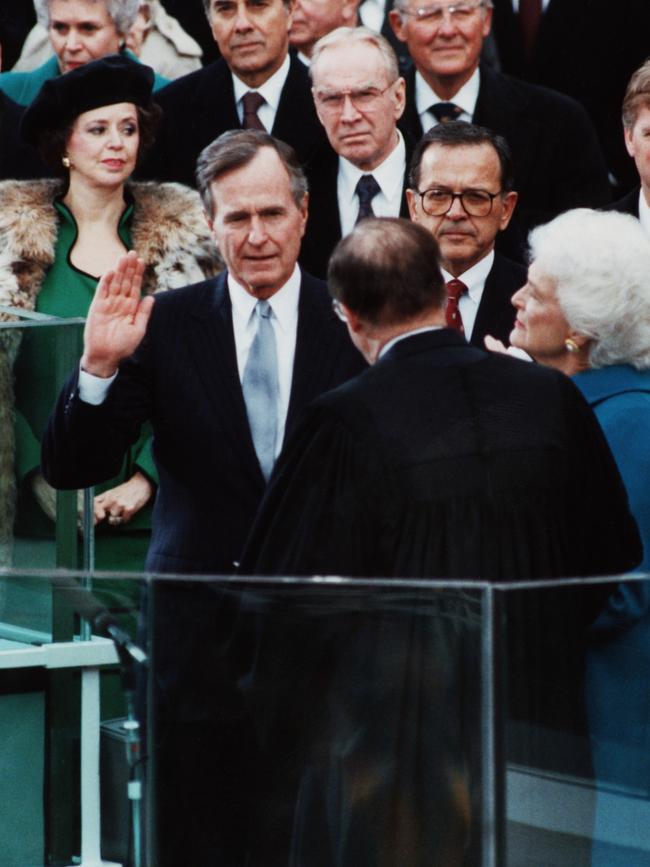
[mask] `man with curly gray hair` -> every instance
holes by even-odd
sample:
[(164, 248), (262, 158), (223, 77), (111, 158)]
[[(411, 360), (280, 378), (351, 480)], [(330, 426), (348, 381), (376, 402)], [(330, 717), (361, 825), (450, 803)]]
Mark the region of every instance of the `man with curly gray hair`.
[[(136, 18), (139, 7), (139, 0), (33, 0), (38, 23), (47, 30), (54, 55), (36, 69), (25, 72), (12, 71), (0, 74), (0, 89), (20, 105), (29, 105), (37, 95), (44, 82), (107, 55), (125, 52), (133, 61), (138, 59), (124, 48), (126, 36)], [(153, 90), (159, 89), (168, 81), (157, 74)]]

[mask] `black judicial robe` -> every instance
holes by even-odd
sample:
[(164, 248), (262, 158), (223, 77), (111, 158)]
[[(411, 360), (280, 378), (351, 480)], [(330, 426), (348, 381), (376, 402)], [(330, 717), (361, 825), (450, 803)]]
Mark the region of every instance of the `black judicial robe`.
[[(615, 573), (637, 565), (642, 551), (619, 474), (595, 418), (571, 381), (557, 372), (472, 347), (453, 331), (443, 329), (414, 335), (395, 344), (369, 371), (317, 399), (303, 414), (278, 463), (242, 559), (242, 574), (513, 580)], [(246, 678), (247, 699), (260, 743), (270, 745), (258, 755), (260, 811), (255, 823), (267, 853), (292, 852), (292, 863), (321, 867), (465, 865), (480, 863), (481, 725), (486, 725), (479, 687), (481, 611), (479, 590), (455, 596), (452, 579), (446, 590), (420, 597), (404, 585), (402, 611), (377, 589), (342, 587), (339, 595), (349, 594), (349, 612), (331, 611), (325, 590), (321, 602), (312, 587), (311, 606), (301, 603), (296, 588), (260, 619), (255, 663)], [(583, 632), (612, 588), (603, 584), (587, 594), (581, 587), (509, 596), (507, 608), (506, 654), (496, 661), (508, 667), (508, 705), (497, 707), (517, 724), (505, 750), (529, 765), (567, 771), (566, 753), (586, 742), (582, 688)], [(560, 734), (560, 754), (543, 739), (549, 726)], [(588, 747), (578, 771), (589, 777)], [(400, 598), (394, 583), (382, 592)]]
[(618, 573), (636, 566), (640, 558), (638, 535), (618, 472), (595, 418), (568, 378), (554, 371), (492, 354), (471, 346), (449, 329), (411, 336), (395, 344), (376, 365), (355, 380), (319, 398), (304, 415), (279, 463), (255, 524), (242, 565), (243, 573), (287, 575), (336, 574), (345, 576), (470, 578), (505, 581)]

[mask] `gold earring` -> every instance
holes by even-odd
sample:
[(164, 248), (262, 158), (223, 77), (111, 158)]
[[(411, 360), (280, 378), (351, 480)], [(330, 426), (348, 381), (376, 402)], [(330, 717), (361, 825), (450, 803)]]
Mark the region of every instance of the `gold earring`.
[(70, 159), (67, 155), (62, 157), (62, 164), (64, 168), (69, 169), (70, 169), (72, 164), (71, 163)]
[(571, 338), (566, 338), (564, 342), (565, 347), (568, 352), (573, 354), (579, 352), (579, 347), (577, 343)]

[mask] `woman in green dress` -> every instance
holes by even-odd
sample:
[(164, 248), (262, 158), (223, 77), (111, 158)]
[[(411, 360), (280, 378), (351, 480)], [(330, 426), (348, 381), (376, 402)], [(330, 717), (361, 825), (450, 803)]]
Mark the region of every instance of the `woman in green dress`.
[[(143, 291), (148, 294), (202, 280), (220, 271), (221, 261), (204, 219), (198, 194), (178, 184), (130, 183), (129, 178), (144, 147), (151, 142), (157, 113), (151, 102), (153, 71), (118, 54), (88, 64), (47, 82), (24, 116), (22, 136), (39, 147), (47, 161), (60, 169), (61, 180), (29, 182), (9, 181), (0, 184), (0, 302), (56, 317), (85, 317), (99, 278), (128, 249), (134, 248), (147, 264)], [(16, 538), (29, 541), (22, 546), (22, 565), (51, 565), (52, 541), (48, 541), (49, 562), (37, 563), (37, 538), (52, 540), (55, 496), (40, 476), (40, 437), (59, 388), (57, 329), (38, 328), (26, 331), (15, 366), (16, 418), (15, 426), (16, 472), (19, 493)], [(93, 507), (96, 527), (95, 568), (109, 570), (141, 570), (147, 545), (150, 506), (156, 491), (156, 472), (148, 433), (132, 449), (118, 477), (97, 489)], [(0, 441), (11, 442), (0, 429)]]

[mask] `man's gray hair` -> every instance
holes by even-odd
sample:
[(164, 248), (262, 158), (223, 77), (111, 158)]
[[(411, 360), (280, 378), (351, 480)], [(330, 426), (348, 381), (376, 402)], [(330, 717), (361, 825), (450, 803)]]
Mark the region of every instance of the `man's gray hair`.
[[(122, 35), (126, 35), (132, 26), (136, 19), (141, 0), (86, 0), (88, 2), (104, 6), (115, 25), (118, 32)], [(48, 29), (50, 22), (50, 0), (34, 0), (34, 6), (37, 18), (39, 24)]]
[(614, 212), (600, 212), (587, 209), (574, 209), (533, 230), (529, 237), (531, 259), (542, 274), (556, 282), (558, 300), (569, 326), (592, 340), (589, 356), (590, 365), (595, 368), (618, 364), (629, 364), (639, 369), (650, 368), (650, 241), (638, 221), (630, 215)]
[(211, 188), (213, 182), (226, 173), (240, 168), (250, 163), (262, 148), (267, 147), (276, 151), (289, 177), (291, 192), (296, 205), (300, 208), (308, 189), (307, 179), (294, 151), (291, 146), (264, 131), (250, 130), (231, 130), (224, 133), (202, 150), (198, 158), (196, 174), (197, 187), (201, 196), (204, 208), (211, 220), (216, 214)]
[(399, 67), (397, 57), (390, 43), (382, 36), (363, 26), (355, 27), (347, 27), (343, 26), (331, 31), (316, 42), (312, 52), (310, 67), (310, 75), (313, 82), (314, 70), (323, 51), (330, 47), (340, 45), (351, 46), (355, 43), (366, 43), (371, 45), (379, 51), (386, 69), (389, 84), (393, 83), (399, 76)]
[[(393, 8), (400, 13), (403, 23), (408, 16), (405, 14), (409, 9), (412, 3), (412, 0), (394, 0), (394, 4)], [(493, 8), (493, 4), (492, 0), (483, 0), (478, 5), (484, 8), (484, 9)], [(439, 3), (431, 1), (424, 5), (443, 5)], [(420, 5), (421, 0), (418, 0), (417, 5)]]

